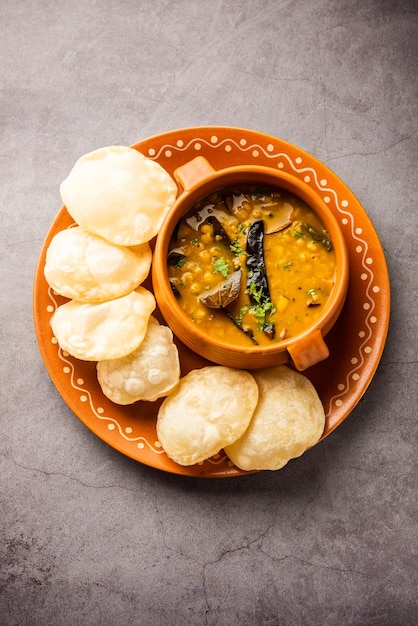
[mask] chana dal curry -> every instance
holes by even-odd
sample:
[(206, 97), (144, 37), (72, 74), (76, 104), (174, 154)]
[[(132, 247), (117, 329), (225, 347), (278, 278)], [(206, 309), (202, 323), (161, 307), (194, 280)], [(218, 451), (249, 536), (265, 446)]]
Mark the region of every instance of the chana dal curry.
[(332, 242), (321, 220), (303, 201), (287, 191), (271, 187), (252, 186), (228, 188), (211, 193), (194, 204), (178, 224), (171, 241), (168, 256), (168, 267), (171, 286), (182, 309), (204, 332), (226, 343), (237, 345), (267, 345), (290, 338), (302, 332), (320, 316), (334, 285), (335, 271), (335, 257)]

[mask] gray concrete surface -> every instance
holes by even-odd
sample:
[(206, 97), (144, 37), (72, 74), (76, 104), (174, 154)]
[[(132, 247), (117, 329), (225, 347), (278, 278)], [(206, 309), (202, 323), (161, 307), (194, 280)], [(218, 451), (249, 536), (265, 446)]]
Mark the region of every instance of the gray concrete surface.
[[(415, 0), (178, 0), (105, 0), (101, 2), (49, 0), (1, 0), (0, 7), (1, 100), (0, 105), (1, 289), (0, 588), (0, 623), (5, 626), (258, 625), (273, 626), (407, 626), (418, 623), (417, 586), (416, 446), (417, 442), (417, 306), (418, 6)], [(60, 205), (58, 186), (76, 159), (87, 151), (113, 143), (128, 144), (172, 128), (215, 124), (256, 129), (284, 139), (313, 154), (339, 175), (357, 196), (374, 223), (386, 255), (392, 286), (391, 326), (382, 360), (365, 398), (338, 429), (322, 443), (279, 472), (261, 473), (238, 479), (209, 480), (182, 478), (140, 465), (103, 443), (76, 418), (57, 392), (44, 367), (33, 330), (31, 301), (34, 271), (43, 239)]]

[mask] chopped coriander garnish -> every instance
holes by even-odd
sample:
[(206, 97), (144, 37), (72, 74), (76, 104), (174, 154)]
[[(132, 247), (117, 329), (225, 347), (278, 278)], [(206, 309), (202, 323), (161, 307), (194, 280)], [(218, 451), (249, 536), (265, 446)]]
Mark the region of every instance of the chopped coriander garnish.
[(266, 320), (267, 314), (273, 314), (276, 310), (275, 306), (270, 300), (266, 300), (263, 304), (249, 305), (251, 304), (245, 305), (240, 309), (237, 319), (236, 317), (237, 325), (241, 326), (244, 315), (250, 313), (257, 320), (258, 326), (258, 330), (263, 330)]
[(263, 297), (263, 289), (261, 286), (258, 290), (256, 284), (251, 282), (249, 290), (249, 294), (253, 300), (257, 304), (250, 305), (247, 310), (255, 317), (258, 323), (258, 329), (262, 330), (265, 324), (267, 315), (275, 313), (276, 308), (272, 301), (268, 298)]
[(259, 305), (250, 307), (249, 311), (256, 319), (258, 323), (258, 330), (263, 330), (266, 320), (267, 314), (271, 314), (275, 312), (276, 309), (271, 301), (265, 301), (264, 303)]
[(182, 256), (184, 257), (179, 258), (175, 264), (175, 267), (180, 268), (186, 263), (186, 257)]
[(304, 237), (305, 235), (304, 233), (294, 228), (291, 229), (291, 234), (293, 237), (300, 238)]
[(290, 260), (288, 263), (283, 266), (284, 270), (289, 271), (290, 267), (293, 265), (294, 261), (295, 260)]
[(256, 285), (254, 282), (250, 284), (249, 289), (249, 294), (254, 298), (255, 302), (259, 304), (261, 300), (263, 292), (263, 288), (261, 285), (259, 289), (258, 290)]
[(234, 254), (239, 255), (246, 253), (244, 251), (239, 244), (237, 237), (235, 240), (231, 242), (230, 247), (231, 250)]
[(226, 278), (229, 274), (229, 267), (227, 262), (222, 258), (218, 259), (217, 258), (213, 264), (212, 269), (213, 273), (219, 273), (224, 277)]
[(243, 317), (247, 313), (250, 308), (250, 305), (244, 305), (240, 310), (236, 319), (237, 325), (240, 326), (241, 326)]

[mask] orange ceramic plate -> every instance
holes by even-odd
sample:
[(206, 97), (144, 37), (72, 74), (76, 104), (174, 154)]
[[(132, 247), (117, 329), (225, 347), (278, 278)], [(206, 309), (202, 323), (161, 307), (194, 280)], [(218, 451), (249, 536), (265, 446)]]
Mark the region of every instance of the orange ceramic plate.
[[(384, 253), (372, 223), (356, 198), (339, 178), (323, 164), (304, 151), (280, 139), (251, 130), (226, 127), (195, 127), (167, 132), (140, 142), (132, 146), (148, 157), (157, 161), (171, 174), (178, 167), (197, 155), (204, 155), (216, 169), (232, 165), (250, 164), (263, 165), (281, 169), (303, 180), (314, 188), (333, 210), (341, 225), (348, 245), (350, 262), (350, 287), (343, 312), (326, 339), (330, 352), (330, 358), (304, 372), (316, 387), (325, 409), (326, 423), (323, 438), (330, 434), (349, 414), (363, 396), (377, 368), (386, 341), (390, 310), (390, 288)], [(233, 465), (222, 452), (201, 464), (189, 467), (179, 466), (167, 458), (156, 437), (156, 416), (161, 400), (154, 403), (140, 402), (128, 407), (115, 405), (103, 395), (97, 382), (95, 363), (75, 360), (59, 348), (50, 328), (50, 319), (58, 305), (65, 301), (50, 289), (43, 276), (46, 250), (53, 235), (73, 223), (63, 206), (59, 211), (44, 241), (35, 277), (34, 294), (34, 316), (37, 338), (45, 364), (54, 383), (65, 401), (83, 423), (95, 434), (118, 451), (142, 463), (171, 473), (205, 477), (223, 477), (238, 476), (246, 473)], [(178, 343), (183, 376), (191, 369), (200, 367), (209, 363)], [(152, 288), (149, 279), (145, 286)]]

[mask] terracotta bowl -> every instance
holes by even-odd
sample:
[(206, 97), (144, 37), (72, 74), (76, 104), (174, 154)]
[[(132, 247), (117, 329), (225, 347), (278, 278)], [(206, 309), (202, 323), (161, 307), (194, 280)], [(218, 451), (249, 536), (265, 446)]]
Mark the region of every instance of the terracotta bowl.
[[(205, 158), (199, 156), (174, 171), (174, 176), (183, 189), (174, 206), (165, 220), (156, 240), (153, 262), (152, 275), (154, 293), (162, 315), (177, 337), (191, 350), (210, 361), (235, 368), (254, 369), (292, 362), (297, 370), (302, 371), (328, 357), (329, 351), (324, 338), (336, 321), (343, 307), (348, 288), (349, 266), (346, 244), (338, 223), (330, 209), (312, 187), (288, 173), (264, 166), (238, 166), (215, 170)], [(335, 285), (320, 317), (302, 333), (288, 339), (265, 346), (256, 345), (245, 347), (223, 342), (208, 335), (194, 323), (181, 308), (174, 294), (169, 281), (167, 259), (171, 237), (180, 219), (195, 202), (210, 193), (223, 188), (250, 184), (261, 184), (282, 188), (303, 200), (320, 218), (328, 231), (334, 246), (336, 265)]]

